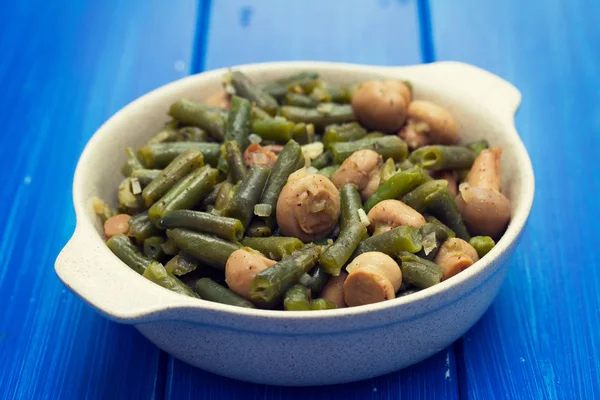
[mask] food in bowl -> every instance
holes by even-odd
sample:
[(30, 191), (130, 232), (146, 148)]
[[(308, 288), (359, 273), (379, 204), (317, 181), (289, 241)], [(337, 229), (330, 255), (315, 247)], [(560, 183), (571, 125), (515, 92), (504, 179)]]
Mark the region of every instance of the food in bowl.
[(433, 102), (412, 99), (411, 83), (397, 80), (373, 80), (350, 86), (334, 85), (320, 79), (317, 73), (303, 72), (259, 86), (238, 70), (224, 76), (224, 93), (214, 93), (208, 105), (182, 98), (173, 104), (168, 112), (172, 118), (137, 151), (126, 148), (127, 161), (121, 171), (125, 178), (118, 187), (117, 212), (101, 200), (94, 202), (95, 211), (103, 219), (107, 246), (127, 265), (150, 280), (166, 288), (191, 297), (243, 307), (291, 310), (318, 310), (365, 305), (415, 293), (449, 279), (475, 263), (491, 249), (510, 221), (510, 202), (500, 191), (500, 170), (501, 148), (489, 148), (486, 140), (461, 144), (460, 134), (450, 112)]

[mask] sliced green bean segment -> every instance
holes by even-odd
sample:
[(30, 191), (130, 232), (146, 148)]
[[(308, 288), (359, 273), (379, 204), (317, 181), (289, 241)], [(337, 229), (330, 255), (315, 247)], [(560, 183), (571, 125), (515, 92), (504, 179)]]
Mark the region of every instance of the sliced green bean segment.
[(274, 115), (278, 105), (274, 97), (264, 91), (252, 82), (246, 75), (239, 71), (232, 71), (229, 78), (235, 90), (237, 96), (245, 98), (270, 114)]
[(444, 170), (467, 169), (471, 167), (475, 159), (474, 151), (462, 146), (431, 145), (422, 147), (411, 153), (410, 158), (411, 162), (421, 165), (423, 168), (431, 170)]
[(335, 309), (337, 308), (336, 304), (329, 300), (322, 298), (318, 298), (313, 300), (310, 302), (310, 309), (314, 311), (319, 310)]
[(421, 257), (430, 260), (434, 259), (441, 246), (448, 238), (455, 237), (454, 232), (442, 224), (430, 223), (429, 222), (419, 228), (422, 238), (423, 249), (417, 254)]
[(168, 142), (176, 140), (177, 134), (177, 121), (171, 120), (158, 132), (145, 144), (150, 144)]
[(345, 226), (340, 232), (340, 233), (334, 244), (323, 251), (320, 259), (320, 263), (324, 268), (326, 272), (334, 276), (338, 276), (340, 273), (342, 268), (351, 257), (354, 252), (367, 231), (366, 227), (359, 221), (350, 221)]
[(363, 139), (369, 139), (380, 138), (386, 136), (384, 133), (375, 131), (376, 132), (371, 132), (364, 136)]
[(392, 158), (396, 161), (403, 161), (406, 157), (408, 153), (408, 148), (405, 142), (397, 136), (393, 135), (388, 135), (380, 138), (372, 138), (362, 139), (351, 142), (334, 142), (330, 147), (333, 157), (333, 162), (336, 164), (340, 164), (353, 153), (360, 150), (370, 149), (375, 151), (381, 155), (384, 159)]
[(334, 165), (320, 169), (317, 173), (321, 175), (328, 177), (326, 178), (331, 178), (336, 171), (340, 168), (340, 165)]
[(411, 207), (420, 213), (426, 212), (428, 197), (433, 195), (439, 191), (447, 190), (448, 185), (448, 181), (444, 180), (434, 180), (432, 181), (426, 182), (420, 185), (402, 197), (402, 202)]
[(201, 278), (196, 283), (193, 290), (203, 299), (208, 301), (231, 305), (234, 306), (248, 308), (256, 308), (253, 304), (230, 290), (208, 278)]
[(237, 141), (227, 141), (224, 145), (225, 158), (231, 178), (236, 183), (246, 178), (248, 174), (248, 170), (244, 161), (241, 149)]
[(159, 236), (154, 236), (145, 240), (143, 246), (143, 253), (148, 257), (156, 261), (158, 261), (164, 257), (164, 252), (162, 246), (166, 241), (165, 237)]
[(126, 213), (132, 215), (141, 212), (145, 207), (141, 192), (135, 195), (132, 190), (132, 182), (131, 178), (125, 178), (121, 183), (118, 188), (117, 198), (118, 202), (118, 210), (123, 213)]
[(322, 154), (311, 160), (311, 166), (318, 169), (322, 169), (326, 167), (331, 164), (332, 158), (331, 153), (327, 151), (326, 151), (322, 153)]
[(122, 261), (139, 274), (143, 274), (146, 269), (154, 260), (143, 255), (136, 246), (132, 244), (128, 236), (124, 235), (116, 235), (108, 239), (106, 243), (109, 249)]
[(251, 102), (244, 98), (234, 95), (231, 99), (231, 107), (229, 111), (226, 126), (226, 131), (224, 141), (236, 141), (243, 152), (249, 144), (248, 137), (250, 133), (252, 106)]
[(385, 162), (381, 168), (381, 174), (380, 172), (381, 179), (381, 183), (384, 183), (390, 179), (396, 172), (396, 166), (394, 161), (392, 158), (388, 158)]
[(271, 304), (280, 297), (291, 287), (298, 282), (301, 276), (313, 268), (316, 264), (320, 256), (322, 247), (308, 244), (301, 249), (270, 267), (258, 273), (252, 281), (250, 287), (250, 295), (253, 300), (267, 304)]
[(356, 251), (356, 255), (367, 252), (376, 251), (381, 252), (394, 257), (402, 251), (407, 251), (413, 253), (419, 252), (422, 248), (421, 237), (418, 228), (407, 226), (401, 226), (363, 240), (358, 246)]
[(175, 242), (179, 248), (207, 265), (220, 270), (224, 270), (227, 260), (232, 253), (241, 247), (239, 244), (231, 242), (212, 236), (191, 231), (186, 229), (176, 228), (177, 229), (167, 230), (167, 236)]
[(205, 142), (210, 140), (210, 135), (204, 130), (200, 128), (193, 126), (186, 126), (188, 127), (183, 127), (177, 130), (175, 138), (176, 142), (177, 141)]
[(337, 142), (349, 142), (361, 139), (368, 133), (360, 124), (356, 122), (346, 124), (338, 125), (330, 125), (325, 128), (325, 132), (323, 136), (323, 143), (325, 148), (329, 148), (330, 145)]
[(179, 249), (173, 241), (169, 239), (166, 239), (164, 243), (161, 246), (163, 253), (167, 255), (168, 256), (173, 256), (179, 253)]
[(414, 167), (415, 165), (408, 159), (396, 164), (397, 171), (398, 170), (406, 170)]
[(179, 253), (169, 260), (165, 266), (166, 271), (177, 276), (182, 276), (194, 271), (198, 268), (198, 261), (193, 257), (184, 251), (179, 251)]
[(147, 211), (134, 215), (129, 221), (129, 225), (128, 236), (133, 237), (138, 245), (143, 245), (144, 241), (150, 237), (159, 235), (161, 231), (151, 222), (148, 216), (148, 212)]
[(179, 155), (164, 169), (160, 173), (160, 175), (147, 185), (141, 193), (148, 208), (164, 195), (181, 179), (195, 169), (204, 165), (204, 161), (203, 154), (197, 150), (189, 149)]
[(294, 122), (301, 122), (314, 125), (316, 129), (323, 130), (327, 125), (336, 124), (340, 124), (350, 122), (354, 122), (356, 118), (350, 105), (343, 105), (332, 103), (321, 103), (315, 108), (307, 108), (292, 106), (281, 106), (281, 115), (287, 119)]
[(190, 210), (176, 210), (168, 213), (159, 221), (158, 225), (162, 228), (167, 229), (182, 228), (191, 230), (202, 233), (214, 235), (223, 239), (231, 241), (240, 241), (244, 232), (244, 228), (242, 224), (238, 219), (219, 216), (205, 212)]
[(441, 190), (436, 192), (432, 195), (427, 197), (426, 202), (426, 206), (428, 211), (439, 219), (457, 234), (456, 236), (466, 241), (470, 241), (470, 236), (458, 209), (454, 198), (448, 190)]
[(345, 184), (340, 191), (341, 211), (340, 227), (342, 231), (352, 222), (361, 222), (361, 219), (359, 215), (359, 211), (362, 207), (362, 203), (360, 195), (356, 186), (352, 184)]
[(173, 142), (171, 143), (160, 143), (148, 145), (141, 148), (138, 153), (144, 162), (147, 168), (153, 168), (157, 169), (166, 167), (170, 163), (178, 156), (185, 151), (190, 149), (199, 151), (203, 154), (204, 162), (216, 167), (221, 154), (220, 143), (190, 142)]
[(487, 236), (476, 236), (471, 238), (469, 242), (472, 247), (476, 250), (479, 257), (481, 258), (487, 254), (495, 245), (494, 241), (491, 237)]
[(161, 169), (137, 169), (131, 174), (131, 178), (136, 178), (142, 187), (146, 186), (151, 182), (158, 177), (162, 171)]
[(476, 141), (466, 144), (465, 148), (466, 147), (473, 151), (475, 157), (476, 157), (484, 150), (489, 148), (489, 144), (487, 140), (485, 139), (481, 139), (483, 140)]
[(307, 273), (303, 275), (300, 279), (300, 283), (307, 287), (314, 292), (319, 292), (324, 286), (327, 282), (330, 276), (324, 269), (321, 265), (317, 265), (317, 266)]
[(143, 276), (149, 280), (167, 289), (177, 293), (191, 297), (198, 297), (190, 288), (173, 275), (167, 272), (164, 266), (157, 262), (152, 262), (144, 272)]
[(295, 124), (282, 118), (273, 118), (269, 119), (259, 119), (252, 122), (251, 132), (259, 136), (264, 140), (268, 140), (278, 142), (286, 142), (292, 139)]
[(321, 81), (312, 91), (311, 96), (312, 97), (320, 102), (348, 103), (350, 103), (352, 98), (353, 88), (352, 86), (344, 86), (334, 85), (330, 83)]
[(250, 238), (256, 238), (269, 237), (272, 233), (272, 229), (262, 220), (256, 220), (252, 221), (246, 231), (246, 235)]
[(405, 171), (398, 171), (384, 183), (380, 185), (367, 201), (364, 207), (366, 212), (369, 212), (375, 205), (384, 200), (393, 199), (398, 199), (418, 186), (429, 179), (430, 179), (429, 175), (419, 166), (417, 166)]
[(305, 144), (313, 143), (315, 140), (315, 128), (313, 124), (297, 123), (294, 127), (292, 133), (292, 138), (300, 144), (304, 145)]
[(308, 108), (313, 108), (317, 106), (320, 102), (316, 99), (310, 96), (302, 94), (291, 92), (287, 92), (283, 99), (283, 104), (286, 105), (301, 107)]
[(246, 228), (249, 225), (254, 213), (254, 207), (258, 202), (269, 176), (270, 169), (267, 167), (255, 166), (251, 168), (247, 178), (242, 181), (237, 191), (222, 210), (221, 215), (234, 218), (239, 219)]
[(252, 119), (254, 120), (271, 119), (272, 117), (271, 115), (259, 107), (258, 107), (254, 104), (252, 108)]
[(225, 120), (221, 110), (205, 105), (201, 103), (186, 99), (180, 99), (171, 105), (169, 113), (172, 117), (186, 125), (190, 125), (198, 127), (204, 130), (214, 138), (221, 141), (225, 138)]
[(149, 209), (148, 214), (151, 221), (155, 224), (168, 213), (175, 210), (190, 209), (201, 201), (207, 195), (208, 195), (215, 185), (218, 175), (218, 171), (207, 166), (196, 169), (187, 175), (173, 186), (172, 188)]
[(310, 290), (305, 286), (301, 284), (296, 284), (285, 292), (283, 304), (286, 311), (306, 311), (310, 310)]
[(291, 237), (245, 237), (242, 241), (243, 245), (251, 248), (260, 252), (270, 259), (278, 261), (283, 259), (289, 256), (296, 251), (304, 247), (303, 243), (300, 239)]
[(144, 167), (141, 162), (138, 158), (134, 149), (130, 147), (125, 148), (126, 157), (126, 161), (124, 165), (121, 170), (122, 175), (126, 177), (130, 177), (134, 171), (145, 168)]
[(314, 84), (314, 83), (318, 77), (318, 74), (313, 72), (301, 72), (265, 85), (261, 88), (272, 96), (279, 99), (283, 98), (290, 89), (294, 87), (299, 85), (304, 87), (308, 83)]
[(404, 281), (420, 289), (424, 289), (440, 283), (443, 275), (443, 269), (431, 261), (419, 257), (408, 252), (403, 252), (397, 256), (401, 261), (401, 265), (402, 277)]

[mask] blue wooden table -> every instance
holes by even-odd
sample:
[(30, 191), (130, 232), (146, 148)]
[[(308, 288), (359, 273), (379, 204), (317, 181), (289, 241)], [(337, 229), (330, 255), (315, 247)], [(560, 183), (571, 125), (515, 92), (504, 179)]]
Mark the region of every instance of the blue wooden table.
[[(245, 399), (402, 399), (507, 398), (600, 399), (600, 264), (595, 251), (600, 239), (599, 177), (597, 163), (600, 151), (600, 2), (592, 0), (483, 1), (479, 0), (156, 0), (24, 1), (2, 2), (0, 81), (0, 242), (0, 399), (144, 399), (148, 398)], [(465, 61), (487, 69), (511, 81), (522, 91), (523, 101), (516, 124), (529, 151), (536, 176), (536, 199), (523, 238), (511, 261), (507, 280), (494, 304), (478, 324), (448, 349), (417, 365), (392, 374), (353, 384), (319, 388), (279, 388), (238, 382), (195, 369), (158, 350), (131, 327), (107, 321), (66, 290), (52, 271), (54, 259), (74, 229), (75, 220), (71, 200), (71, 182), (78, 155), (93, 132), (114, 112), (143, 93), (178, 78), (208, 69), (250, 62), (303, 59), (398, 65), (445, 60)]]

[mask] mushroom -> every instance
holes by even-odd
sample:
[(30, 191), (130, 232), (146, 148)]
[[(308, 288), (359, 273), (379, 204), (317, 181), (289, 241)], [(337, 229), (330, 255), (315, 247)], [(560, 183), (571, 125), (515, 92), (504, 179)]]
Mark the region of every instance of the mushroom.
[(223, 90), (221, 89), (215, 93), (204, 100), (203, 103), (210, 106), (222, 108), (228, 110), (230, 107), (230, 96)]
[(407, 142), (408, 146), (412, 149), (424, 146), (430, 144), (440, 144), (449, 145), (457, 143), (458, 136), (456, 124), (449, 112), (444, 108), (429, 101), (415, 100), (408, 106), (407, 116), (408, 120), (406, 126), (399, 132), (399, 136)]
[(385, 232), (399, 226), (405, 226), (420, 227), (426, 223), (425, 218), (418, 212), (409, 206), (398, 200), (391, 199), (382, 201), (376, 204), (368, 213), (369, 225), (369, 229), (371, 233), (375, 232), (377, 234)]
[(261, 166), (272, 167), (275, 163), (277, 159), (277, 154), (272, 151), (261, 146), (257, 143), (253, 143), (248, 146), (244, 152), (243, 156), (245, 164), (250, 168), (254, 166)]
[(342, 272), (337, 276), (331, 276), (325, 285), (322, 289), (319, 296), (325, 299), (331, 301), (336, 304), (337, 308), (343, 308), (347, 306), (344, 300), (344, 283), (348, 275), (346, 272)]
[(388, 132), (394, 132), (400, 129), (406, 120), (408, 107), (410, 102), (410, 90), (402, 81), (386, 80), (375, 80), (362, 83), (354, 92), (352, 96), (352, 106), (357, 119), (368, 128)]
[(450, 238), (443, 243), (438, 252), (434, 261), (443, 269), (443, 281), (455, 275), (469, 267), (477, 261), (480, 260), (476, 251), (468, 242), (458, 238)]
[(333, 174), (332, 181), (339, 190), (346, 184), (350, 183), (356, 185), (364, 202), (372, 195), (379, 185), (380, 181), (380, 168), (383, 163), (381, 155), (372, 149), (360, 150), (355, 152), (343, 162), (339, 169)]
[(127, 214), (119, 214), (113, 216), (106, 220), (104, 224), (104, 231), (107, 238), (120, 234), (127, 234), (129, 230), (129, 221), (131, 218), (131, 216)]
[(255, 276), (260, 272), (275, 264), (277, 262), (265, 257), (259, 252), (249, 248), (242, 248), (233, 252), (228, 259), (225, 268), (225, 280), (230, 290), (247, 299), (251, 300), (249, 292), (251, 283)]
[(500, 161), (502, 153), (502, 148), (492, 148), (482, 151), (476, 159), (464, 183), (459, 186), (460, 193), (456, 198), (457, 206), (470, 232), (476, 235), (489, 236), (496, 239), (501, 235), (510, 219), (511, 209), (510, 202), (500, 191)]
[(402, 282), (402, 275), (399, 265), (389, 256), (380, 252), (368, 252), (360, 255), (353, 260), (346, 268), (349, 274), (345, 281), (343, 286), (344, 292), (344, 301), (349, 306), (355, 306), (374, 303), (394, 298)]
[(334, 184), (325, 176), (316, 174), (302, 175), (301, 170), (293, 174), (283, 188), (279, 197), (276, 208), (276, 219), (282, 233), (286, 236), (297, 237), (305, 242), (323, 239), (336, 227), (340, 213), (340, 199), (338, 191)]

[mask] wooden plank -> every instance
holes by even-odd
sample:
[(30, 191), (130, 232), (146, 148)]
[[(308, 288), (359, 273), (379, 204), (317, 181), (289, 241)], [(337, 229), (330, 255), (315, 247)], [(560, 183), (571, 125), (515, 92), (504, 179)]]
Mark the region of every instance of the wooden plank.
[(600, 189), (596, 161), (600, 152), (600, 90), (600, 25), (596, 22), (600, 11), (600, 3), (582, 0), (566, 2), (555, 0), (525, 2), (514, 0), (494, 2), (432, 0), (431, 7), (435, 52), (440, 59), (460, 60), (484, 67), (511, 81), (523, 92), (523, 102), (516, 119), (517, 127), (529, 151), (536, 176), (536, 198), (529, 222), (511, 263), (507, 281), (490, 312), (465, 336), (457, 355), (461, 372), (461, 396), (474, 399), (504, 398), (517, 399), (551, 398), (586, 399), (600, 398), (600, 270), (594, 247), (600, 239), (600, 232), (592, 221), (600, 220), (600, 209), (597, 197)]
[(189, 73), (197, 6), (193, 0), (178, 1), (176, 6), (164, 1), (131, 1), (75, 2), (62, 0), (50, 2), (39, 1), (13, 2), (3, 8), (4, 21), (0, 28), (0, 45), (3, 55), (0, 71), (2, 90), (0, 94), (0, 124), (4, 132), (0, 137), (0, 157), (4, 165), (0, 173), (0, 292), (0, 398), (60, 398), (71, 399), (162, 398), (166, 357), (131, 327), (115, 324), (100, 316), (68, 292), (58, 280), (53, 269), (54, 259), (73, 231), (75, 222), (71, 198), (72, 175), (78, 156), (94, 130), (115, 111), (144, 92)]

